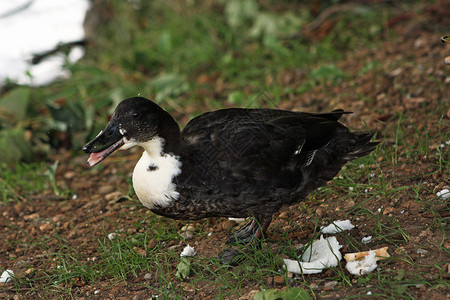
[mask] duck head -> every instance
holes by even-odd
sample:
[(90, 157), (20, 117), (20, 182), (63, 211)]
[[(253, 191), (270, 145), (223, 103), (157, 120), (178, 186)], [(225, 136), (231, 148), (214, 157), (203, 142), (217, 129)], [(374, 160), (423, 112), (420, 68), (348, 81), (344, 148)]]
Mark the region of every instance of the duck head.
[(105, 129), (100, 132), (93, 140), (89, 142), (83, 147), (83, 151), (90, 154), (89, 158), (87, 162), (89, 166), (94, 166), (102, 161), (111, 154), (118, 149), (125, 150), (137, 145), (143, 145), (155, 138), (162, 138), (165, 142), (165, 148), (169, 148), (173, 151), (179, 143), (180, 135), (179, 127), (172, 117), (158, 105), (147, 99), (140, 97), (135, 97), (124, 100), (118, 105)]

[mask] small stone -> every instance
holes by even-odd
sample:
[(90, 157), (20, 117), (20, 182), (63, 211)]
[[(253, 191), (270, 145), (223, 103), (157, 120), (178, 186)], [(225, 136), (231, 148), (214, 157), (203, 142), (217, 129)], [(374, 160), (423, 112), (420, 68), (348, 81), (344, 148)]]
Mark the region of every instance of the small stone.
[(279, 218), (282, 219), (289, 219), (288, 213), (287, 211), (283, 211), (285, 212), (281, 212), (279, 215)]
[(32, 273), (33, 271), (34, 273), (34, 268), (30, 268), (26, 270), (25, 273), (26, 274), (28, 275)]
[(324, 290), (331, 290), (335, 288), (335, 286), (339, 283), (336, 281), (328, 281), (330, 282), (326, 282), (324, 285)]
[(177, 245), (173, 245), (168, 247), (168, 250), (175, 252), (177, 248), (179, 248), (180, 245), (178, 243)]
[(187, 224), (181, 228), (181, 231), (191, 231), (191, 232), (195, 231), (196, 228), (194, 224)]
[(277, 275), (273, 277), (273, 280), (274, 284), (279, 284), (277, 285), (285, 284), (285, 277), (283, 276)]
[(115, 188), (114, 186), (110, 185), (103, 185), (105, 186), (100, 186), (98, 190), (98, 193), (103, 194), (108, 194), (113, 192)]
[(154, 238), (152, 238), (148, 243), (147, 247), (150, 249), (154, 249), (155, 248), (157, 243), (156, 244), (156, 239)]
[(113, 240), (115, 237), (116, 239), (117, 233), (111, 233), (107, 235), (107, 236), (109, 240)]
[(185, 240), (189, 240), (193, 239), (193, 233), (190, 231), (185, 231), (180, 233), (179, 232), (180, 237), (181, 237)]
[(147, 273), (144, 275), (144, 279), (149, 281), (152, 280), (152, 274), (151, 273)]
[(347, 201), (345, 203), (345, 205), (348, 209), (350, 207), (354, 207), (355, 206), (355, 202), (352, 200)]
[(146, 251), (144, 249), (140, 248), (139, 247), (136, 251), (136, 252), (138, 255), (143, 257), (146, 256)]
[(40, 231), (47, 232), (45, 231), (49, 231), (53, 229), (53, 225), (49, 223), (43, 223), (45, 224), (41, 224), (39, 227)]
[(69, 171), (64, 174), (64, 178), (69, 180), (76, 176), (77, 173), (72, 171)]
[(450, 65), (450, 56), (448, 56), (444, 58), (444, 62), (446, 65)]
[(249, 300), (254, 299), (255, 295), (259, 292), (261, 291), (259, 290), (251, 290), (250, 292), (244, 295), (237, 299), (242, 300)]
[(54, 222), (55, 222), (55, 223), (60, 221), (64, 219), (64, 215), (60, 214), (54, 216), (50, 219)]
[(395, 77), (399, 75), (403, 72), (403, 70), (400, 66), (399, 68), (397, 68), (392, 71), (391, 70), (390, 76)]
[(418, 250), (417, 248), (417, 253), (422, 256), (424, 256), (429, 252), (427, 250), (419, 248)]
[(311, 289), (317, 289), (318, 288), (318, 284), (314, 282), (311, 282), (309, 286)]
[(34, 220), (38, 218), (39, 218), (39, 214), (38, 213), (34, 213), (32, 214), (23, 216), (23, 219), (26, 221)]
[(122, 195), (122, 193), (118, 191), (114, 192), (112, 192), (105, 195), (105, 199), (110, 202), (111, 201), (117, 201)]
[(422, 289), (426, 286), (423, 284), (416, 284), (415, 287), (419, 289)]
[(66, 223), (65, 221), (62, 225), (62, 228), (66, 230), (69, 228), (70, 224), (67, 220)]
[(320, 208), (317, 208), (315, 213), (320, 217), (323, 216), (323, 215), (325, 211), (323, 207), (318, 207)]
[(221, 228), (225, 230), (229, 230), (238, 224), (237, 223), (237, 222), (233, 220), (228, 220), (223, 222), (221, 227), (223, 227)]

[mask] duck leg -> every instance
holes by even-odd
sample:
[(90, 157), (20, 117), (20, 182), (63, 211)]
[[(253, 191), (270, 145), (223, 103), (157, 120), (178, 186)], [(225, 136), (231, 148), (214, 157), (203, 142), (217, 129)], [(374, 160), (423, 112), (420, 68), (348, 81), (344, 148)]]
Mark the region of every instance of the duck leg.
[(271, 222), (272, 216), (266, 217), (268, 216), (261, 216), (257, 217), (253, 217), (251, 221), (239, 229), (230, 234), (225, 244), (248, 244), (255, 239), (260, 239), (266, 233), (267, 229)]
[(265, 216), (255, 217), (249, 222), (244, 226), (229, 236), (228, 241), (227, 239), (226, 244), (243, 244), (247, 246), (246, 249), (228, 249), (223, 252), (218, 258), (225, 263), (231, 265), (236, 265), (240, 263), (245, 258), (245, 254), (249, 252), (249, 249), (255, 247), (259, 246), (258, 242), (265, 234), (269, 225), (270, 225), (272, 218), (271, 214), (270, 216)]

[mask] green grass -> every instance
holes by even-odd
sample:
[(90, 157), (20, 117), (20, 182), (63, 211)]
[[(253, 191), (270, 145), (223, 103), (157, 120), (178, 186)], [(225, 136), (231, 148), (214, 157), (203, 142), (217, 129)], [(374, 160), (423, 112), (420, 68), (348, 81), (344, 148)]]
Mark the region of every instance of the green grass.
[(12, 168), (10, 168), (4, 164), (0, 166), (0, 186), (1, 202), (7, 202), (23, 200), (30, 196), (36, 195), (41, 193), (49, 187), (49, 180), (43, 175), (46, 169), (46, 165), (42, 163), (37, 163), (27, 164), (21, 163)]

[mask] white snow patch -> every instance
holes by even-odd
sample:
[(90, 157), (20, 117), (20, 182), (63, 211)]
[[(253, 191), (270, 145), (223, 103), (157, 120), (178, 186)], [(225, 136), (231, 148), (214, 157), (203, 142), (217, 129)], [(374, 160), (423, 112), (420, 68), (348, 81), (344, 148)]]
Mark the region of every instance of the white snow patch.
[(368, 237), (363, 237), (361, 241), (363, 244), (367, 244), (371, 242), (372, 238), (372, 236), (366, 236)]
[(364, 259), (350, 262), (347, 262), (346, 267), (348, 271), (352, 274), (357, 275), (364, 275), (371, 272), (376, 269), (377, 265), (377, 261), (376, 254), (374, 251), (369, 251), (369, 255), (365, 256)]
[(343, 231), (353, 229), (355, 226), (352, 224), (351, 224), (350, 220), (346, 220), (342, 221), (343, 220), (339, 220), (335, 221), (331, 224), (325, 227), (322, 226), (321, 229), (322, 233), (327, 234), (332, 234)]
[(5, 283), (10, 282), (13, 276), (14, 276), (14, 272), (12, 270), (6, 269), (8, 270), (4, 271), (0, 277), (0, 283)]
[[(82, 47), (74, 47), (67, 58), (61, 54), (50, 56), (37, 65), (30, 65), (27, 61), (35, 54), (54, 49), (60, 43), (66, 43), (80, 40), (84, 38), (83, 21), (90, 1), (82, 0), (67, 0), (63, 1), (47, 0), (32, 1), (24, 0), (16, 1), (0, 1), (0, 28), (2, 28), (2, 44), (7, 46), (0, 47), (0, 86), (7, 77), (21, 84), (42, 85), (47, 84), (59, 77), (66, 77), (70, 75), (68, 70), (61, 70), (66, 60), (73, 63), (85, 55)], [(31, 76), (27, 75), (27, 71)]]
[(304, 252), (301, 257), (301, 262), (289, 259), (284, 259), (287, 271), (298, 274), (313, 274), (322, 272), (324, 268), (337, 266), (338, 262), (342, 259), (342, 255), (339, 250), (342, 247), (334, 236), (324, 239), (322, 235), (319, 240), (314, 241)]
[(183, 250), (180, 255), (181, 257), (190, 256), (194, 256), (196, 253), (195, 249), (189, 245), (187, 245)]
[(436, 193), (436, 195), (441, 198), (445, 200), (450, 199), (450, 190), (448, 189), (444, 189), (440, 191)]

